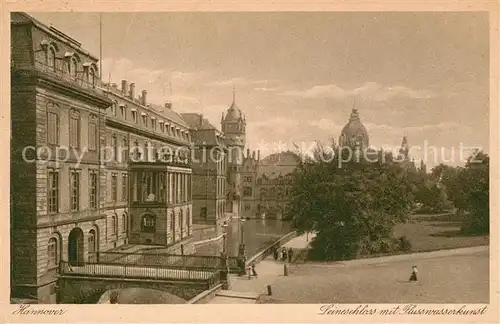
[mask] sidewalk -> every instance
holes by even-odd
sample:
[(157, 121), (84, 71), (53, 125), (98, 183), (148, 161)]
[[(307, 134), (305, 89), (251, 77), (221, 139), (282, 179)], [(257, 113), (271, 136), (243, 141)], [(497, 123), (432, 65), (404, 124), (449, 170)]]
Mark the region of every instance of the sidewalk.
[[(230, 298), (227, 295), (240, 293), (242, 295), (254, 294), (256, 298), (262, 294), (267, 293), (267, 285), (271, 285), (278, 279), (284, 276), (284, 266), (285, 262), (277, 260), (270, 256), (256, 264), (256, 271), (259, 277), (253, 277), (233, 275), (229, 275), (230, 288), (231, 294), (224, 294), (223, 292), (209, 302), (213, 304), (228, 303)], [(283, 245), (287, 248), (302, 249), (308, 246), (313, 235), (309, 234), (308, 241), (306, 235), (296, 237)], [(248, 302), (248, 300), (244, 301), (241, 298), (235, 297), (232, 302), (239, 303)]]

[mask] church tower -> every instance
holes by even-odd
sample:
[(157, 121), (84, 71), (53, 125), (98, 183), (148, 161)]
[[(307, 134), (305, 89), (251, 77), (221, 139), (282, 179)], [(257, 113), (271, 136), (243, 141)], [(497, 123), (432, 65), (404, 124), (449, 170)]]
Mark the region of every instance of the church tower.
[(223, 113), (221, 120), (221, 129), (225, 136), (225, 142), (228, 150), (227, 179), (227, 187), (226, 212), (235, 218), (239, 218), (241, 214), (242, 179), (241, 175), (246, 139), (246, 121), (245, 117), (235, 102), (235, 89), (233, 84), (233, 101), (230, 107), (225, 114)]

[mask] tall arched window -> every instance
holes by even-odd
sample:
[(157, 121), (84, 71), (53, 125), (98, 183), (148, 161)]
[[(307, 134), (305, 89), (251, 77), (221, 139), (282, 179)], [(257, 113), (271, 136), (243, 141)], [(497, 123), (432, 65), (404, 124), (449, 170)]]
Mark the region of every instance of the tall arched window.
[(58, 265), (59, 263), (59, 252), (58, 243), (57, 239), (53, 237), (49, 239), (48, 244), (47, 250), (48, 258), (48, 266), (50, 267), (54, 267)]
[(94, 229), (92, 229), (89, 231), (88, 238), (88, 251), (89, 255), (96, 252), (96, 233)]
[(126, 214), (122, 214), (122, 232), (125, 233), (127, 232), (127, 227)]
[(97, 260), (96, 254), (97, 250), (97, 244), (96, 231), (93, 229), (91, 229), (88, 234), (88, 261), (91, 262), (96, 262)]
[(49, 47), (47, 55), (47, 62), (48, 66), (52, 68), (54, 71), (56, 68), (56, 53), (54, 48), (53, 47)]
[(155, 216), (151, 214), (147, 214), (143, 216), (141, 222), (141, 229), (143, 232), (147, 232), (154, 233), (156, 224)]
[(93, 85), (95, 85), (96, 81), (96, 74), (93, 68), (91, 66), (89, 69), (89, 74), (90, 78), (89, 82)]
[(77, 77), (78, 64), (76, 59), (72, 57), (70, 65), (71, 63), (71, 67), (70, 72), (71, 77), (76, 79)]
[(116, 215), (113, 215), (111, 221), (111, 235), (117, 235), (118, 230), (117, 232), (118, 223)]

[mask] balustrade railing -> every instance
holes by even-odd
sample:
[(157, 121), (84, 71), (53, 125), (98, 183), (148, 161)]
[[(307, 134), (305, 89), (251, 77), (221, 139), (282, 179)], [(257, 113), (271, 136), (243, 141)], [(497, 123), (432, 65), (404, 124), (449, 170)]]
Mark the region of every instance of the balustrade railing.
[(206, 281), (208, 285), (216, 283), (219, 277), (219, 270), (208, 271), (208, 269), (192, 269), (174, 268), (159, 266), (146, 266), (125, 264), (82, 262), (76, 265), (72, 265), (65, 260), (60, 263), (60, 275), (106, 277), (134, 279), (170, 280), (183, 281)]
[(45, 62), (37, 60), (35, 62), (35, 69), (48, 74), (69, 83), (79, 87), (102, 93), (103, 86), (102, 82), (96, 74), (92, 81), (92, 75), (88, 74), (87, 71), (78, 71), (76, 75), (72, 75), (62, 69), (58, 67), (54, 67), (49, 65)]
[(153, 253), (144, 251), (144, 252), (127, 253), (117, 252), (97, 252), (96, 255), (91, 257), (99, 263), (108, 263), (134, 265), (149, 266), (160, 266), (174, 268), (199, 269), (216, 269), (220, 267), (221, 262), (221, 258), (217, 256), (182, 255), (175, 254)]

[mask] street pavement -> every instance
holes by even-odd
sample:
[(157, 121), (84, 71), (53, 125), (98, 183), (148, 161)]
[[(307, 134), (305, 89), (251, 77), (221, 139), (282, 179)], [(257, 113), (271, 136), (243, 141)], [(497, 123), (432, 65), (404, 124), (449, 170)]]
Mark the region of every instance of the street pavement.
[[(271, 256), (256, 264), (257, 278), (240, 277), (235, 275), (229, 276), (231, 292), (267, 294), (267, 285), (271, 285), (273, 299), (281, 303), (487, 303), (489, 299), (489, 250), (487, 246), (402, 255), (327, 263), (308, 263), (297, 265), (289, 265), (289, 276), (284, 276), (284, 262), (274, 260)], [(304, 235), (294, 238), (284, 246), (298, 249), (306, 247), (312, 239)], [(418, 280), (415, 284), (408, 281), (413, 264), (418, 267)], [(217, 295), (210, 303), (227, 303), (227, 296), (222, 299)], [(238, 304), (238, 299), (234, 298), (233, 302)]]

